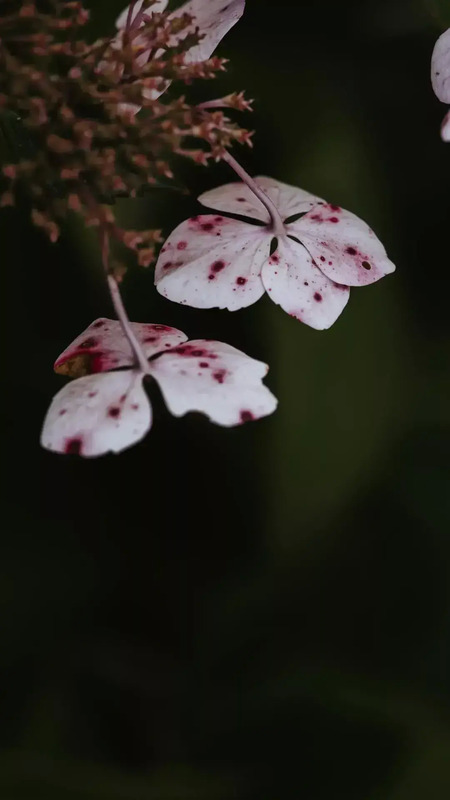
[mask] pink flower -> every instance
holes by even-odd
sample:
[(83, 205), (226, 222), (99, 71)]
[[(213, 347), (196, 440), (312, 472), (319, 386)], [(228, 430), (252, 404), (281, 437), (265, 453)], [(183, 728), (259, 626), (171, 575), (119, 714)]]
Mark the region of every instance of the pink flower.
[(219, 425), (230, 427), (266, 416), (275, 410), (278, 401), (261, 381), (269, 369), (264, 363), (254, 360), (235, 348), (220, 342), (205, 340), (187, 341), (186, 334), (164, 325), (131, 323), (133, 333), (139, 340), (149, 366), (145, 372), (134, 366), (131, 348), (119, 322), (103, 318), (95, 321), (65, 350), (55, 363), (55, 370), (71, 376), (84, 375), (67, 385), (55, 396), (45, 419), (41, 436), (42, 447), (55, 452), (93, 457), (110, 452), (118, 453), (141, 440), (150, 429), (152, 422), (152, 409), (143, 386), (144, 377), (149, 376), (157, 382), (169, 411), (178, 418), (191, 411), (201, 412)]
[(160, 293), (170, 300), (198, 308), (220, 307), (232, 311), (246, 307), (257, 301), (265, 292), (290, 315), (317, 329), (329, 328), (341, 313), (349, 298), (349, 286), (362, 286), (375, 282), (395, 269), (380, 241), (369, 227), (355, 215), (302, 190), (266, 177), (255, 178), (256, 186), (277, 210), (279, 222), (276, 230), (273, 217), (245, 183), (231, 183), (203, 194), (198, 200), (204, 205), (222, 212), (238, 214), (264, 224), (254, 224), (218, 214), (201, 215), (183, 222), (175, 229), (163, 246), (155, 269), (155, 282)]
[[(448, 105), (450, 104), (450, 28), (440, 36), (435, 45), (432, 56), (431, 67), (431, 78), (434, 91), (439, 100)], [(450, 111), (448, 111), (441, 125), (441, 138), (446, 142), (450, 142)]]

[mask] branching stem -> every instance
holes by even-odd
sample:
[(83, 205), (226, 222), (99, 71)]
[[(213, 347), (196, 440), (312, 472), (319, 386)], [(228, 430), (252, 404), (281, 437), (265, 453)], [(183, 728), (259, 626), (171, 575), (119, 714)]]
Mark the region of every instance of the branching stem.
[(222, 157), (250, 189), (265, 207), (269, 214), (271, 220), (273, 235), (281, 235), (285, 234), (285, 228), (284, 223), (276, 206), (268, 196), (257, 184), (254, 180), (227, 150)]

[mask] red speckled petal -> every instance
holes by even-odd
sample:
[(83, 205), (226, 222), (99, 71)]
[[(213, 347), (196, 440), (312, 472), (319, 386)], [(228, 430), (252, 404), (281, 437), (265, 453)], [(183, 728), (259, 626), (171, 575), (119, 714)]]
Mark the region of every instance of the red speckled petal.
[(450, 103), (450, 28), (440, 36), (435, 45), (432, 56), (431, 65), (431, 78), (434, 91), (439, 100), (444, 103)]
[[(157, 0), (147, 9), (146, 14), (149, 16), (154, 13), (162, 13), (166, 8), (168, 4), (168, 0)], [(126, 27), (128, 17), (129, 5), (119, 16), (116, 21), (116, 27), (120, 30)], [(143, 6), (143, 0), (137, 0), (137, 1), (133, 10), (132, 22)]]
[[(245, 183), (235, 182), (214, 189), (204, 193), (198, 198), (199, 202), (208, 207), (225, 212), (235, 213), (269, 223), (270, 217), (264, 206)], [(322, 200), (307, 192), (264, 176), (259, 176), (254, 179), (257, 184), (268, 196), (278, 209), (283, 220), (298, 213), (305, 213)]]
[(314, 264), (305, 247), (287, 238), (279, 239), (277, 251), (268, 259), (262, 270), (262, 279), (270, 298), (293, 317), (318, 330), (329, 328), (341, 314), (349, 299), (349, 288), (330, 281)]
[(261, 297), (264, 291), (260, 276), (260, 269), (270, 251), (271, 234), (264, 228), (224, 217), (211, 215), (205, 215), (187, 220), (176, 228), (165, 243), (158, 260), (155, 271), (155, 283), (159, 292), (169, 300), (198, 308), (226, 308), (232, 311), (251, 305)]
[(325, 275), (332, 280), (338, 283), (351, 286), (360, 286), (370, 284), (395, 270), (395, 266), (388, 258), (384, 247), (369, 226), (355, 215), (336, 206), (325, 204), (316, 207), (297, 221), (287, 226), (289, 234), (295, 236), (304, 246)]
[(72, 454), (88, 457), (95, 457), (111, 452), (117, 453), (133, 445), (142, 439), (151, 427), (152, 418), (151, 407), (142, 385), (142, 374), (134, 371), (126, 371), (84, 377), (69, 383), (55, 396), (45, 419), (41, 436), (41, 443), (44, 448), (59, 453)]
[[(104, 318), (100, 318), (92, 323), (83, 333), (78, 336), (58, 358), (54, 366), (56, 372), (74, 377), (95, 373), (104, 372), (122, 367), (132, 366), (133, 362), (132, 352), (128, 341), (123, 332), (120, 322)], [(177, 345), (187, 340), (187, 336), (179, 330), (159, 324), (131, 323), (131, 327), (142, 345), (142, 349), (148, 358), (164, 350)]]
[(277, 403), (276, 399), (262, 382), (262, 378), (266, 375), (268, 368), (264, 363), (254, 360), (235, 348), (220, 342), (199, 340), (189, 342), (151, 362), (150, 370), (160, 387), (168, 408), (176, 416), (182, 416), (190, 411), (204, 412), (212, 421), (224, 426), (233, 426), (271, 414), (275, 410)]
[(183, 14), (188, 14), (195, 18), (192, 25), (181, 32), (177, 40), (183, 39), (188, 33), (193, 32), (198, 28), (202, 37), (201, 41), (187, 52), (185, 58), (186, 63), (194, 63), (206, 60), (211, 56), (222, 39), (243, 15), (245, 7), (245, 0), (191, 0), (172, 13), (171, 17), (178, 17)]
[(450, 142), (450, 109), (444, 119), (441, 126), (441, 137), (444, 142)]

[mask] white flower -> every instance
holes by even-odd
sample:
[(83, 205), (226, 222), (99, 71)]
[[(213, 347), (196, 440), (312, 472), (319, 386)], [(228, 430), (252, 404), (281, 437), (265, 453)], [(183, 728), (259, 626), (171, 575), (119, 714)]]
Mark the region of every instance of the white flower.
[(95, 321), (62, 353), (55, 363), (55, 371), (71, 376), (84, 375), (66, 385), (54, 398), (44, 422), (41, 438), (42, 447), (55, 452), (93, 457), (110, 452), (118, 453), (141, 440), (150, 429), (152, 422), (151, 406), (143, 386), (144, 377), (151, 376), (158, 384), (168, 409), (178, 418), (191, 411), (202, 412), (219, 425), (230, 427), (266, 416), (275, 410), (278, 401), (261, 381), (269, 369), (264, 363), (254, 360), (235, 348), (221, 342), (201, 340), (187, 342), (186, 334), (164, 325), (131, 323), (132, 328), (148, 361), (146, 372), (133, 366), (132, 350), (119, 322), (103, 318)]
[[(178, 34), (173, 36), (170, 45), (175, 46), (188, 35), (198, 31), (201, 37), (199, 43), (190, 48), (184, 55), (184, 63), (196, 63), (209, 59), (222, 39), (241, 17), (245, 8), (245, 0), (190, 0), (169, 15), (169, 19), (176, 19), (186, 13), (193, 18), (192, 24), (185, 28)], [(140, 14), (144, 0), (139, 0), (135, 4), (129, 20), (129, 6), (121, 13), (116, 22), (116, 26), (119, 31), (119, 40), (129, 23), (133, 24)], [(148, 9), (137, 24), (141, 26), (155, 13), (164, 13), (169, 0), (157, 0)], [(147, 63), (152, 52), (150, 47), (148, 50), (140, 54), (137, 60), (138, 65), (142, 67)], [(155, 55), (157, 59), (163, 51), (158, 51)], [(138, 36), (137, 43), (143, 45)]]
[(232, 311), (246, 307), (257, 301), (265, 292), (289, 314), (316, 329), (329, 328), (341, 313), (349, 298), (349, 286), (362, 286), (375, 282), (395, 269), (382, 244), (370, 228), (355, 215), (302, 190), (266, 177), (255, 178), (256, 185), (276, 208), (281, 219), (281, 229), (276, 232), (269, 212), (245, 183), (231, 183), (203, 194), (199, 199), (202, 204), (225, 213), (234, 213), (264, 223), (259, 225), (216, 214), (198, 216), (181, 223), (172, 233), (162, 248), (155, 270), (155, 282), (160, 293), (170, 300), (198, 308), (220, 307)]
[[(450, 105), (450, 28), (440, 36), (435, 45), (432, 56), (431, 67), (431, 78), (434, 91), (439, 100), (443, 103)], [(441, 127), (441, 137), (446, 142), (450, 142), (450, 110), (444, 118)]]

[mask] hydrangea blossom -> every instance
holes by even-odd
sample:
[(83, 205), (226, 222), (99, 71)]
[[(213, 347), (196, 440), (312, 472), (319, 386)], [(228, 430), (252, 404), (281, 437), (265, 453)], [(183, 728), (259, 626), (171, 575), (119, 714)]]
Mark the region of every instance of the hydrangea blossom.
[[(431, 78), (434, 91), (439, 100), (443, 103), (450, 105), (450, 27), (440, 36), (435, 45), (432, 56), (431, 69)], [(450, 142), (450, 109), (444, 118), (441, 127), (441, 137), (446, 142)]]
[[(222, 39), (241, 17), (245, 8), (245, 0), (195, 0), (190, 0), (169, 15), (168, 20), (176, 20), (185, 15), (192, 17), (192, 23), (172, 36), (167, 45), (174, 47), (190, 35), (195, 35), (199, 40), (184, 52), (184, 63), (189, 64), (197, 63), (208, 60)], [(169, 0), (155, 0), (147, 9), (143, 8), (144, 0), (138, 0), (122, 12), (115, 23), (118, 30), (117, 45), (122, 46), (124, 33), (137, 30), (148, 22), (154, 14), (164, 12)], [(145, 38), (137, 34), (132, 43), (140, 50), (135, 62), (138, 68), (143, 68), (151, 58), (158, 59), (164, 50), (149, 46)], [(143, 93), (150, 99), (157, 99), (171, 83), (167, 81), (162, 89), (148, 89)], [(128, 106), (129, 110), (139, 111), (139, 107)]]
[(157, 382), (169, 411), (178, 418), (191, 411), (201, 412), (219, 425), (230, 427), (269, 415), (276, 409), (277, 401), (262, 381), (268, 370), (266, 364), (253, 359), (231, 346), (218, 341), (202, 340), (189, 341), (183, 332), (165, 325), (130, 323), (132, 331), (139, 341), (146, 361), (145, 369), (136, 365), (131, 346), (120, 322), (103, 318), (93, 322), (59, 357), (55, 364), (55, 371), (77, 379), (65, 386), (55, 397), (46, 416), (41, 437), (43, 447), (54, 452), (94, 457), (110, 452), (117, 453), (140, 441), (151, 428), (153, 411), (143, 386), (144, 379), (149, 376)]
[[(198, 308), (220, 307), (232, 311), (246, 307), (257, 301), (265, 292), (290, 315), (316, 329), (325, 329), (333, 324), (348, 302), (350, 286), (362, 286), (375, 282), (395, 269), (380, 241), (366, 223), (353, 214), (305, 191), (266, 177), (258, 177), (253, 188), (245, 183), (231, 183), (204, 193), (199, 198), (200, 203), (223, 213), (196, 216), (180, 224), (171, 234), (162, 249), (156, 265), (155, 282), (160, 293), (170, 300)], [(224, 212), (247, 217), (248, 221), (222, 216)]]

